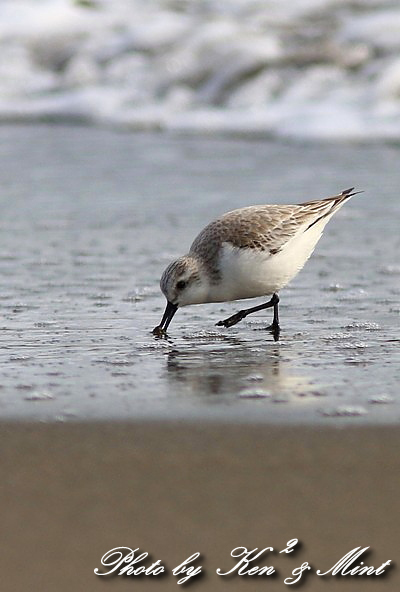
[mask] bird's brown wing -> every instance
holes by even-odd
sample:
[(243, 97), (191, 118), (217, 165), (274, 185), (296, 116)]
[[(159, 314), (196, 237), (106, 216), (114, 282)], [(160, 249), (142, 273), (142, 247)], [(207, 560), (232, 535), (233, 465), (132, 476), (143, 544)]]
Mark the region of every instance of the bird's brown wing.
[(233, 247), (255, 249), (273, 254), (279, 252), (286, 243), (300, 231), (305, 231), (321, 219), (333, 213), (348, 199), (354, 195), (351, 188), (338, 195), (321, 200), (310, 201), (294, 205), (264, 205), (247, 207), (229, 212), (211, 223), (202, 230), (191, 245), (190, 252), (197, 254), (205, 261), (214, 260), (222, 243), (230, 243)]

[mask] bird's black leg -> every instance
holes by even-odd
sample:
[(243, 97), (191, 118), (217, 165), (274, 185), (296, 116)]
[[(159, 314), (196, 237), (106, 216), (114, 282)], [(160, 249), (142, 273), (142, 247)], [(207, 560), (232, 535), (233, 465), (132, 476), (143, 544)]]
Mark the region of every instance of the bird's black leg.
[(277, 294), (273, 294), (273, 299), (276, 295), (276, 299), (273, 306), (274, 306), (274, 312), (273, 321), (271, 325), (267, 327), (267, 330), (270, 330), (273, 335), (275, 341), (279, 340), (280, 331), (279, 318), (279, 312), (278, 308), (279, 302), (279, 298)]
[(230, 327), (240, 322), (244, 318), (250, 314), (263, 310), (267, 308), (274, 307), (274, 316), (272, 325), (268, 327), (273, 333), (276, 342), (279, 338), (279, 331), (280, 333), (279, 322), (278, 307), (279, 299), (278, 295), (274, 293), (270, 301), (264, 304), (247, 309), (241, 310), (237, 313), (226, 319), (215, 324), (218, 326)]

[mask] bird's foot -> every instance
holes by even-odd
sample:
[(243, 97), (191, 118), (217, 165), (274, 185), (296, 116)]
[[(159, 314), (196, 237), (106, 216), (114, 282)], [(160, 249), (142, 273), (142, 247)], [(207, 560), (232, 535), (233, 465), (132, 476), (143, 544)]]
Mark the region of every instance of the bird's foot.
[(166, 331), (160, 326), (156, 326), (151, 333), (157, 337), (166, 337), (167, 335)]
[(216, 323), (216, 326), (223, 326), (227, 328), (228, 328), (236, 324), (245, 318), (246, 315), (244, 311), (239, 311), (239, 312), (226, 319), (223, 320)]
[(274, 340), (275, 341), (279, 341), (280, 331), (280, 327), (279, 323), (275, 322), (272, 323), (272, 324), (265, 328), (272, 333)]

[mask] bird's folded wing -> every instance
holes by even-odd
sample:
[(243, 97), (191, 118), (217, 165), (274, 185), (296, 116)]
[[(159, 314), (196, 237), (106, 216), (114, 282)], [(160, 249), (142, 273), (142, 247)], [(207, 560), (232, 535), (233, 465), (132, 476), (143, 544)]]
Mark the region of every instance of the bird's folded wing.
[(286, 243), (298, 233), (307, 231), (311, 226), (335, 211), (348, 199), (353, 195), (349, 189), (339, 195), (321, 200), (316, 200), (294, 205), (263, 205), (246, 207), (229, 212), (211, 223), (198, 235), (189, 250), (205, 259), (215, 255), (221, 244), (228, 243), (237, 248), (255, 249), (273, 254), (279, 252)]

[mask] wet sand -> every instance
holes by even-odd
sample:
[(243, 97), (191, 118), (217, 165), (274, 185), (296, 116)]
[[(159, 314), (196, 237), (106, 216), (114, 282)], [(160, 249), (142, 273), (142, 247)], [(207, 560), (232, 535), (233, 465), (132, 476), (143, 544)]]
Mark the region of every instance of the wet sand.
[[(286, 145), (281, 143), (156, 135), (127, 135), (101, 129), (40, 126), (24, 127), (0, 127), (0, 231), (0, 367), (0, 419), (58, 421), (197, 418), (202, 419), (265, 421), (273, 423), (370, 424), (400, 422), (398, 386), (400, 364), (399, 317), (400, 282), (398, 225), (399, 147), (387, 146)], [(281, 339), (278, 345), (264, 329), (272, 320), (269, 311), (252, 316), (228, 330), (214, 325), (240, 308), (260, 303), (262, 299), (187, 307), (179, 310), (170, 327), (170, 340), (155, 339), (150, 330), (160, 322), (165, 303), (158, 281), (168, 262), (185, 252), (198, 232), (211, 220), (227, 210), (256, 203), (293, 203), (334, 194), (353, 185), (365, 190), (344, 207), (328, 225), (312, 257), (294, 281), (280, 295)]]
[[(197, 590), (287, 590), (283, 580), (296, 567), (307, 561), (316, 569), (327, 571), (346, 553), (357, 546), (372, 546), (365, 563), (377, 567), (389, 559), (397, 564), (383, 577), (308, 576), (304, 590), (392, 591), (399, 590), (399, 522), (400, 500), (398, 489), (400, 435), (396, 427), (367, 427), (346, 429), (187, 422), (144, 422), (131, 424), (111, 423), (60, 425), (3, 423), (0, 430), (1, 466), (2, 549), (0, 566), (3, 590), (83, 591), (112, 590), (177, 590), (176, 578), (169, 571), (197, 550), (201, 552), (205, 574), (189, 586)], [(170, 573), (162, 578), (101, 578), (93, 574), (105, 552), (120, 545), (149, 552), (154, 561), (160, 558)], [(215, 574), (217, 567), (228, 572), (234, 564), (229, 551), (238, 546), (284, 549), (286, 541), (297, 537), (302, 544), (299, 551), (291, 555), (269, 554), (259, 565), (274, 565), (279, 573), (276, 578), (261, 576), (224, 578)]]

